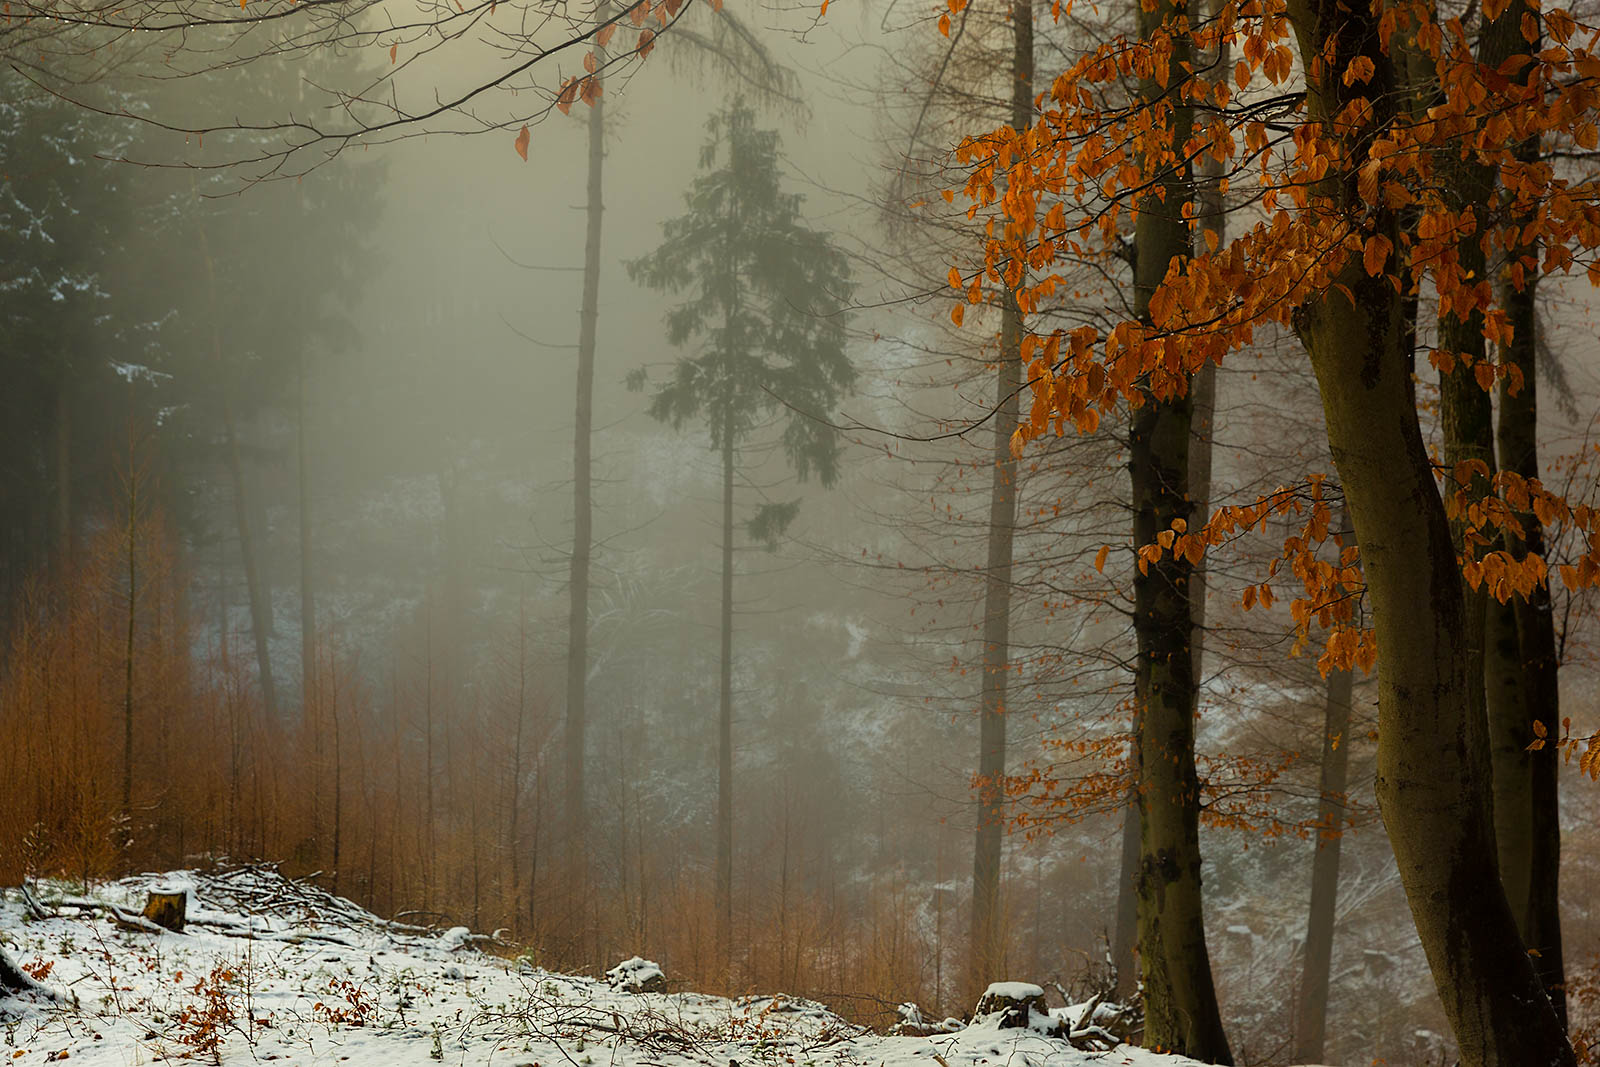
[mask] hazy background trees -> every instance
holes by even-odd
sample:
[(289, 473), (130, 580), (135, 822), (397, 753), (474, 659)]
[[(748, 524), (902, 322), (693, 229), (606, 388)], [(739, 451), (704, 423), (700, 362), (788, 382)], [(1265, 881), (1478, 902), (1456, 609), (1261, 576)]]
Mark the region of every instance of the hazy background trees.
[[(738, 652), (722, 681), (725, 465), (700, 434), (659, 427), (624, 376), (674, 357), (660, 323), (674, 298), (634, 282), (622, 265), (649, 255), (698, 182), (703, 123), (737, 93), (691, 59), (649, 63), (606, 78), (607, 219), (598, 275), (584, 789), (588, 872), (581, 896), (568, 858), (563, 766), (574, 423), (591, 129), (582, 104), (533, 128), (524, 165), (508, 129), (480, 138), (422, 137), (341, 158), (298, 181), (242, 187), (237, 175), (112, 166), (98, 156), (197, 161), (224, 157), (245, 135), (199, 143), (76, 110), (23, 84), (3, 95), (6, 397), (3, 692), (0, 775), (27, 783), (0, 819), (0, 882), (46, 871), (84, 877), (229, 855), (274, 857), (378, 908), (511, 930), (552, 966), (597, 967), (642, 951), (698, 986), (807, 992), (879, 1020), (905, 999), (943, 1013), (969, 1009), (975, 955), (992, 976), (1101, 982), (1114, 921), (1134, 663), (1125, 426), (1053, 442), (1017, 462), (1004, 657), (984, 629), (997, 452), (988, 416), (1006, 389), (998, 287), (986, 281), (957, 333), (943, 291), (955, 251), (985, 225), (938, 195), (960, 183), (948, 151), (969, 123), (1007, 121), (1020, 6), (972, 3), (939, 35), (934, 11), (766, 12), (751, 32), (794, 68), (810, 115), (762, 111), (753, 125), (782, 132), (781, 196), (804, 193), (806, 223), (848, 252), (856, 305), (842, 353), (860, 370), (853, 397), (817, 404), (843, 431), (836, 492), (780, 487), (781, 456), (749, 454), (750, 495), (804, 501), (771, 553), (740, 550)], [(1295, 643), (1285, 612), (1242, 614), (1237, 599), (1282, 542), (1277, 527), (1209, 560), (1198, 738), (1207, 935), (1222, 1013), (1239, 1061), (1284, 1060), (1302, 1008), (1296, 997), (1318, 819), (1328, 688)], [(1351, 759), (1332, 945), (1327, 1060), (1415, 1057), (1418, 1030), (1443, 1031), (1383, 841), (1371, 824), (1371, 695), (1358, 681), (1343, 748)], [(1214, 499), (1244, 499), (1327, 463), (1303, 356), (1266, 341), (1218, 375)], [(248, 67), (218, 82), (118, 82), (138, 106), (223, 114), (316, 106), (315, 83), (353, 82), (390, 62), (387, 41), (309, 71)], [(975, 797), (984, 679), (1005, 664), (1007, 815), (1028, 825), (997, 848), (994, 947), (972, 952)], [(1578, 361), (1568, 371), (1572, 409), (1544, 406), (1546, 464), (1582, 487), (1595, 381)], [(1554, 605), (1565, 695), (1575, 718), (1592, 710), (1592, 603)], [(1037, 313), (1068, 325), (1123, 314), (1133, 274), (1122, 262), (1083, 264), (1083, 287)], [(734, 708), (726, 900), (719, 903), (714, 765), (724, 692)], [(1059, 26), (1039, 7), (1032, 48), (1042, 71), (1106, 30), (1081, 10)], [(1583, 893), (1565, 894), (1576, 968), (1598, 935)], [(1548, 293), (1554, 349), (1583, 334), (1575, 295)], [(1567, 878), (1585, 885), (1591, 829), (1569, 809)], [(125, 711), (134, 722), (131, 812), (122, 816)], [(278, 707), (267, 708), (261, 680), (270, 662)]]

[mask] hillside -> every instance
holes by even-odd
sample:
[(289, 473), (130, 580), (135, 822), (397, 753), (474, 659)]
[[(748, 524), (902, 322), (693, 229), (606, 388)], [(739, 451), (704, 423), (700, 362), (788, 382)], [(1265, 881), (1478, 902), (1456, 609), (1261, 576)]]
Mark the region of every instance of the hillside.
[[(204, 1062), (371, 1065), (447, 1063), (581, 1067), (822, 1067), (859, 1063), (883, 1067), (1032, 1067), (1086, 1064), (1179, 1067), (1191, 1062), (1124, 1046), (1094, 1053), (1034, 1029), (1002, 1028), (996, 1015), (934, 1036), (885, 1036), (848, 1023), (818, 1004), (777, 994), (731, 999), (688, 992), (630, 992), (621, 987), (657, 973), (642, 960), (616, 970), (611, 980), (552, 973), (484, 950), (494, 939), (458, 927), (443, 931), (384, 920), (341, 898), (258, 867), (213, 873), (186, 871), (138, 876), (78, 894), (58, 884), (41, 884), (27, 899), (11, 893), (0, 907), (0, 927), (13, 957), (57, 996), (11, 1000), (2, 1011), (8, 1062), (23, 1066), (64, 1060), (110, 1067), (186, 1058)], [(182, 934), (162, 930), (138, 915), (152, 889), (188, 893), (188, 922)]]

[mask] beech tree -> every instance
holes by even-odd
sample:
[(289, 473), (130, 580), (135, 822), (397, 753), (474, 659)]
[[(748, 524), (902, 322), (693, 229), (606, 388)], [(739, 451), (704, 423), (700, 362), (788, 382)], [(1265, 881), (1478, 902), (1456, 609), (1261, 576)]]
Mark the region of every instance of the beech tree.
[[(778, 447), (801, 481), (814, 473), (825, 488), (839, 476), (840, 439), (826, 418), (856, 377), (845, 350), (850, 281), (848, 263), (826, 234), (808, 227), (800, 215), (802, 196), (784, 191), (777, 132), (757, 129), (753, 110), (736, 101), (709, 119), (699, 175), (686, 198), (688, 213), (663, 224), (664, 243), (648, 256), (627, 265), (631, 277), (650, 288), (689, 296), (666, 315), (667, 342), (699, 350), (678, 360), (669, 380), (656, 387), (649, 408), (652, 416), (677, 428), (703, 416), (722, 466), (721, 566), (722, 574), (716, 837), (716, 883), (719, 951), (731, 950), (734, 505), (737, 448), (778, 412), (784, 425)], [(797, 514), (798, 501), (761, 503), (744, 526), (755, 541), (774, 544)], [(635, 388), (644, 388), (642, 372), (629, 380)]]
[[(988, 205), (1005, 185), (1008, 223), (985, 243), (983, 273), (1004, 276), (1026, 308), (1057, 285), (1050, 269), (1055, 259), (1113, 245), (1128, 221), (1171, 212), (1170, 179), (1205, 153), (1231, 164), (1233, 181), (1254, 180), (1256, 223), (1226, 241), (1204, 233), (1206, 251), (1172, 257), (1148, 297), (1148, 319), (1036, 338), (1027, 347), (1033, 407), (1015, 443), (1088, 421), (1117, 404), (1182, 399), (1192, 373), (1275, 325), (1300, 336), (1319, 384), (1332, 456), (1358, 542), (1329, 564), (1313, 554), (1329, 534), (1333, 503), (1313, 477), (1307, 505), (1292, 493), (1218, 511), (1203, 529), (1177, 515), (1138, 549), (1147, 567), (1174, 556), (1197, 562), (1210, 544), (1275, 512), (1304, 509), (1307, 521), (1282, 554), (1304, 589), (1293, 607), (1301, 627), (1329, 626), (1323, 666), (1379, 669), (1378, 797), (1415, 923), (1465, 1064), (1572, 1064), (1574, 1052), (1528, 955), (1498, 877), (1488, 793), (1489, 748), (1468, 592), (1484, 585), (1497, 601), (1524, 598), (1551, 577), (1541, 558), (1496, 551), (1459, 561), (1449, 517), (1463, 514), (1475, 536), (1525, 538), (1517, 513), (1582, 529), (1590, 552), (1560, 572), (1563, 584), (1592, 585), (1600, 574), (1600, 534), (1593, 511), (1568, 504), (1525, 475), (1491, 471), (1471, 457), (1448, 469), (1442, 494), (1421, 434), (1412, 388), (1406, 301), (1426, 281), (1459, 319), (1480, 311), (1486, 339), (1512, 339), (1516, 329), (1490, 286), (1452, 255), (1464, 230), (1510, 261), (1513, 291), (1525, 288), (1527, 272), (1582, 270), (1600, 244), (1593, 179), (1570, 179), (1524, 152), (1529, 139), (1548, 138), (1594, 147), (1600, 73), (1596, 31), (1563, 10), (1497, 1), (1482, 12), (1544, 48), (1519, 50), (1496, 67), (1482, 66), (1459, 22), (1442, 24), (1427, 5), (1225, 2), (1211, 20), (1169, 11), (1157, 31), (1096, 47), (1056, 79), (1041, 117), (1029, 131), (1000, 130), (968, 141), (970, 199)], [(1453, 202), (1449, 155), (1497, 168), (1502, 194), (1493, 216)], [(1119, 113), (1094, 108), (1089, 86), (1131, 75), (1162, 88)], [(1244, 55), (1231, 72), (1198, 70), (1184, 58), (1226, 37)], [(1524, 386), (1516, 367), (1482, 360), (1472, 368), (1477, 388)], [(1600, 753), (1600, 740), (1561, 738), (1587, 771)], [(1246, 589), (1245, 604), (1273, 599), (1271, 581)], [(1370, 631), (1353, 621), (1358, 598), (1371, 610)], [(1407, 107), (1409, 93), (1438, 99), (1428, 108)], [(1206, 118), (1189, 128), (1187, 106), (1204, 107)], [(1497, 499), (1468, 491), (1478, 478)]]

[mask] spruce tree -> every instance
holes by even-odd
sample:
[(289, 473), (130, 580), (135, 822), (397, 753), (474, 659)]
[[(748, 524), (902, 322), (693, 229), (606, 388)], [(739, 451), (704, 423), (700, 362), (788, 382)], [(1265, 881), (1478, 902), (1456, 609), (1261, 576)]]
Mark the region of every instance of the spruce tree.
[[(650, 415), (679, 429), (691, 421), (703, 422), (722, 461), (722, 570), (720, 686), (716, 823), (716, 896), (718, 949), (726, 963), (731, 941), (732, 832), (732, 671), (733, 559), (735, 475), (740, 444), (769, 427), (781, 426), (780, 452), (801, 481), (814, 474), (823, 486), (831, 486), (838, 476), (841, 447), (838, 432), (825, 420), (856, 376), (846, 353), (847, 306), (851, 289), (848, 262), (826, 234), (806, 226), (801, 216), (802, 196), (784, 191), (777, 131), (756, 129), (754, 112), (738, 100), (709, 119), (699, 175), (686, 199), (688, 212), (663, 224), (663, 242), (654, 252), (627, 265), (631, 278), (648, 287), (686, 297), (665, 316), (667, 341), (686, 352), (651, 397)], [(760, 503), (743, 524), (752, 538), (773, 546), (797, 513), (798, 501)], [(642, 388), (642, 375), (629, 383)]]

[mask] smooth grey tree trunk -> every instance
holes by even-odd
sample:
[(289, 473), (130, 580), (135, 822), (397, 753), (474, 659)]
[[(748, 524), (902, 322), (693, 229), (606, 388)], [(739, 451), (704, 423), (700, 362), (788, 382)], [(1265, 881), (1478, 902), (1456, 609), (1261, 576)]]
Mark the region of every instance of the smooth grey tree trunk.
[(139, 578), (137, 563), (140, 474), (135, 453), (135, 443), (130, 433), (127, 508), (125, 537), (127, 592), (125, 647), (125, 669), (123, 703), (124, 742), (123, 747), (121, 813), (124, 822), (123, 833), (128, 831), (132, 813), (132, 790), (134, 743), (134, 708), (135, 652)]
[(313, 532), (310, 499), (307, 433), (307, 405), (305, 375), (305, 358), (303, 350), (298, 359), (297, 388), (297, 477), (298, 482), (301, 616), (300, 620), (302, 667), (302, 717), (311, 716), (315, 705), (316, 665), (316, 638), (315, 607), (312, 564)]
[(725, 404), (726, 413), (722, 441), (723, 488), (722, 511), (720, 642), (716, 835), (715, 901), (718, 962), (726, 969), (731, 968), (732, 936), (733, 811), (732, 709), (733, 609), (734, 555), (733, 549), (734, 445), (734, 424), (731, 405)]
[[(985, 569), (977, 811), (973, 876), (972, 928), (969, 957), (971, 994), (975, 996), (989, 983), (1002, 977), (1005, 937), (1000, 915), (1000, 892), (1004, 823), (1004, 777), (1006, 770), (1006, 708), (1009, 668), (1009, 631), (1014, 540), (1016, 526), (1018, 465), (1011, 451), (1011, 438), (1018, 426), (1021, 382), (1022, 315), (1013, 293), (1007, 293), (1002, 307), (1000, 349), (997, 365), (992, 480)], [(1033, 38), (1032, 5), (1024, 0), (1014, 0), (1010, 8), (1013, 36), (1011, 126), (1021, 131), (1031, 124), (1033, 109)]]
[[(575, 864), (586, 868), (585, 752), (586, 748), (590, 570), (592, 551), (592, 417), (603, 211), (604, 95), (595, 96), (588, 117), (586, 238), (576, 386), (574, 442), (574, 528), (569, 570), (569, 598), (565, 751), (567, 831)], [(604, 47), (596, 47), (596, 82), (603, 85)], [(609, 2), (602, 2), (595, 11), (596, 22), (603, 22), (609, 15)]]
[(1295, 1037), (1296, 1061), (1319, 1063), (1324, 1060), (1327, 1015), (1342, 836), (1347, 802), (1349, 734), (1355, 674), (1349, 670), (1335, 669), (1328, 672), (1319, 789), (1320, 794), (1312, 868), (1311, 887), (1299, 1012)]

